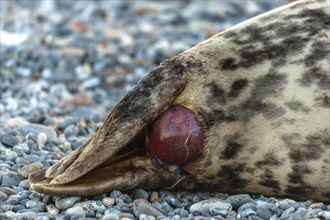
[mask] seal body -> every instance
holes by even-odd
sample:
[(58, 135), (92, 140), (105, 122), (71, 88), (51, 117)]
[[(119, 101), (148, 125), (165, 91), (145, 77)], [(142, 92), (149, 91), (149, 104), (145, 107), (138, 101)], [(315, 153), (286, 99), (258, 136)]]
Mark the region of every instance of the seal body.
[[(202, 189), (233, 193), (253, 193), (279, 197), (286, 196), (298, 199), (315, 199), (330, 202), (330, 152), (329, 129), (330, 100), (329, 89), (329, 39), (330, 33), (329, 0), (298, 1), (244, 22), (214, 36), (179, 55), (168, 60), (152, 71), (133, 88), (117, 105), (111, 112), (101, 129), (82, 147), (48, 169), (45, 173), (40, 171), (31, 176), (32, 188), (43, 193), (63, 195), (91, 195), (115, 189), (123, 190), (141, 187), (148, 189), (163, 188), (198, 190)], [(154, 120), (171, 106), (182, 106), (194, 112), (205, 132), (205, 141), (202, 152), (196, 159), (173, 170), (158, 164), (143, 153), (145, 146), (137, 144), (140, 139), (144, 140), (146, 129)]]

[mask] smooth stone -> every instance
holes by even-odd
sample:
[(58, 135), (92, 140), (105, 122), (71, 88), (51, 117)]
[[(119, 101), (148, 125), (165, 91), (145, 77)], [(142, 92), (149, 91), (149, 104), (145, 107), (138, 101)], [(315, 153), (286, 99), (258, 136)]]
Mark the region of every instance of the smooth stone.
[(30, 183), (28, 179), (24, 180), (19, 183), (19, 187), (23, 187), (21, 188), (28, 190), (30, 187)]
[(14, 117), (16, 118), (11, 118), (6, 120), (5, 123), (6, 124), (10, 127), (15, 127), (23, 125), (27, 125), (30, 123), (23, 118), (21, 117)]
[(201, 212), (206, 212), (210, 211), (210, 209), (218, 208), (219, 209), (226, 210), (229, 212), (230, 212), (232, 208), (231, 204), (220, 199), (207, 199), (209, 200), (204, 200), (196, 203), (192, 205), (189, 209), (190, 212), (198, 211)]
[(114, 199), (109, 197), (106, 197), (102, 199), (103, 206), (104, 204), (106, 207), (111, 206), (113, 206), (115, 202), (115, 200)]
[(113, 190), (110, 194), (110, 197), (113, 198), (119, 198), (122, 194), (123, 193), (117, 190)]
[(119, 213), (118, 216), (120, 220), (121, 218), (121, 220), (126, 218), (127, 220), (127, 218), (130, 219), (134, 219), (134, 215), (130, 213)]
[(142, 198), (147, 200), (149, 197), (148, 191), (147, 193), (145, 190), (141, 189), (136, 189), (134, 190), (130, 193), (130, 194), (133, 200), (135, 199)]
[(44, 133), (46, 134), (48, 138), (55, 138), (57, 137), (57, 133), (56, 132), (53, 128), (49, 127), (39, 124), (31, 124), (27, 125), (24, 125), (19, 127), (19, 129), (24, 136), (31, 132), (35, 135), (37, 136), (38, 134), (43, 132)]
[(7, 159), (14, 162), (18, 157), (17, 153), (13, 151), (9, 152), (9, 154), (7, 155)]
[(79, 128), (76, 126), (72, 124), (65, 128), (64, 133), (67, 138), (71, 136), (78, 136), (79, 132)]
[(39, 210), (40, 208), (40, 211), (43, 210), (46, 206), (47, 205), (39, 201), (32, 200), (28, 200), (26, 203), (26, 208), (30, 209), (37, 208)]
[(16, 191), (8, 187), (0, 187), (0, 191), (5, 193), (9, 196), (12, 195), (17, 194)]
[(16, 213), (15, 215), (15, 219), (19, 220), (36, 219), (37, 213), (33, 211), (26, 211), (22, 213)]
[(22, 154), (22, 152), (24, 153), (28, 153), (30, 152), (30, 148), (26, 143), (22, 143), (18, 145), (15, 145), (13, 148), (13, 150), (16, 152)]
[(164, 215), (164, 213), (154, 207), (149, 203), (145, 202), (140, 202), (142, 203), (139, 203), (133, 208), (135, 216), (140, 216), (142, 213), (150, 216), (157, 217), (163, 215)]
[(75, 206), (80, 206), (84, 208), (86, 210), (90, 210), (95, 211), (99, 213), (103, 213), (102, 214), (105, 212), (106, 208), (101, 201), (97, 201), (89, 200), (90, 201), (81, 202), (74, 205)]
[(151, 203), (156, 202), (159, 200), (159, 193), (155, 191), (154, 191), (152, 192), (151, 193), (149, 199), (149, 200)]
[(250, 203), (246, 203), (240, 206), (237, 210), (237, 212), (240, 212), (246, 209), (251, 209), (255, 211), (257, 210), (257, 205), (255, 203), (249, 202)]
[(19, 144), (23, 142), (23, 136), (18, 133), (14, 135), (8, 134), (1, 134), (0, 132), (0, 143), (1, 141), (3, 145), (7, 146), (12, 147)]
[(0, 192), (0, 201), (3, 202), (7, 200), (8, 196), (7, 194), (1, 191)]
[(75, 206), (75, 207), (70, 208), (65, 211), (65, 214), (70, 215), (71, 215), (81, 218), (85, 218), (85, 212), (83, 208), (84, 207), (79, 206)]
[(119, 220), (120, 219), (117, 214), (111, 213), (109, 213), (105, 215), (102, 217), (102, 220)]
[(121, 213), (121, 211), (114, 207), (110, 207), (106, 209), (104, 213), (104, 215), (111, 213), (117, 214), (117, 215)]
[(19, 184), (22, 179), (22, 177), (20, 177), (17, 173), (9, 171), (4, 171), (2, 177), (1, 182), (1, 186), (3, 187), (7, 187), (18, 186)]
[(323, 210), (317, 213), (317, 217), (323, 219), (330, 219), (330, 211)]
[(237, 194), (239, 195), (234, 195), (230, 196), (225, 200), (226, 202), (231, 204), (233, 209), (237, 209), (239, 207), (244, 204), (252, 201), (252, 199), (250, 195), (246, 194)]
[(153, 216), (144, 214), (140, 214), (138, 217), (139, 220), (155, 220), (157, 219)]
[(72, 197), (67, 197), (60, 199), (56, 200), (55, 203), (56, 208), (60, 209), (61, 210), (67, 209), (73, 206), (73, 205), (81, 200), (81, 197), (74, 196)]
[(237, 214), (237, 218), (240, 219), (247, 219), (252, 216), (254, 217), (252, 218), (256, 218), (257, 217), (256, 213), (257, 212), (251, 209), (246, 209), (241, 212)]
[(38, 134), (37, 139), (37, 145), (40, 147), (44, 147), (47, 142), (48, 138), (46, 134), (43, 132), (42, 132)]
[(272, 215), (271, 211), (267, 208), (265, 207), (258, 207), (257, 211), (256, 212), (257, 216), (258, 216), (264, 219), (269, 219)]
[(26, 178), (30, 175), (29, 174), (35, 171), (39, 170), (43, 168), (43, 165), (39, 162), (35, 162), (24, 166), (18, 170), (19, 175), (20, 175)]

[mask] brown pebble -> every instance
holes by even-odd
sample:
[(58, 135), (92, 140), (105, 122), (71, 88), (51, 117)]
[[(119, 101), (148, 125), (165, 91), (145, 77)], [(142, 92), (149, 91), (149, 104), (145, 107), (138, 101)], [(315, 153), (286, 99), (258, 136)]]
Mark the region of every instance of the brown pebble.
[(151, 203), (159, 201), (159, 193), (155, 191), (151, 192), (149, 199), (149, 200)]
[(16, 191), (15, 191), (12, 189), (8, 187), (0, 187), (0, 191), (8, 195), (12, 195), (17, 194)]
[(114, 199), (109, 197), (106, 197), (102, 199), (102, 203), (107, 207), (112, 206), (114, 205), (115, 201)]
[(35, 171), (39, 170), (43, 168), (43, 165), (39, 162), (35, 162), (24, 166), (18, 170), (18, 174), (26, 178), (30, 175), (29, 174), (34, 172)]
[(126, 218), (134, 219), (134, 215), (133, 215), (130, 213), (119, 213), (118, 215), (119, 219)]
[(319, 202), (318, 203), (314, 203), (309, 206), (309, 208), (322, 208), (324, 204), (325, 203)]
[(146, 199), (140, 198), (138, 199), (136, 199), (132, 202), (136, 205), (140, 203), (149, 203)]

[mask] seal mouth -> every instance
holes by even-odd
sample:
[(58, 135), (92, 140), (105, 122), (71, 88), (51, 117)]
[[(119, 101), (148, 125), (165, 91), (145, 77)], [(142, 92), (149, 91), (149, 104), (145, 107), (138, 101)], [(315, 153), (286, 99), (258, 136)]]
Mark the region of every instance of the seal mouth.
[[(176, 186), (179, 181), (184, 177), (181, 174), (181, 169), (177, 166), (171, 166), (161, 165), (147, 155), (146, 148), (144, 142), (145, 131), (141, 133), (131, 140), (131, 142), (116, 154), (112, 156), (99, 166), (82, 176), (72, 181), (64, 183), (56, 183), (56, 175), (53, 179), (51, 175), (46, 169), (40, 170), (30, 174), (29, 179), (31, 182), (31, 186), (34, 190), (44, 194), (68, 196), (70, 195), (89, 196), (95, 195), (110, 191), (115, 189), (120, 190), (130, 190), (136, 188), (155, 189), (162, 188), (166, 188), (170, 189)], [(86, 158), (86, 160), (91, 160), (91, 158)], [(84, 168), (81, 168), (83, 173)]]

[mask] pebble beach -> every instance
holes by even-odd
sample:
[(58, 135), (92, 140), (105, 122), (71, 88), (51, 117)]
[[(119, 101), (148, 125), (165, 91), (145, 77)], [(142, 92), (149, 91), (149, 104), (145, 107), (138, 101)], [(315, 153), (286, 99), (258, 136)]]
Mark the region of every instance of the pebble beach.
[(221, 192), (157, 191), (147, 191), (141, 188), (129, 191), (114, 191), (87, 198), (75, 196), (63, 197), (45, 195), (33, 191), (27, 178), (30, 173), (54, 164), (66, 155), (82, 146), (101, 125), (108, 113), (123, 96), (145, 75), (164, 60), (180, 53), (219, 32), (249, 18), (283, 5), (289, 2), (284, 0), (262, 1), (181, 0), (177, 1), (113, 0), (92, 1), (86, 0), (69, 1), (41, 0), (30, 1), (22, 0), (0, 0), (0, 169), (0, 220), (91, 220), (95, 219), (110, 220), (166, 220), (191, 219), (202, 220), (206, 219), (231, 220), (301, 220), (306, 219), (321, 220), (330, 219), (330, 205), (315, 200), (299, 201), (288, 198), (279, 198), (245, 194), (229, 195)]

